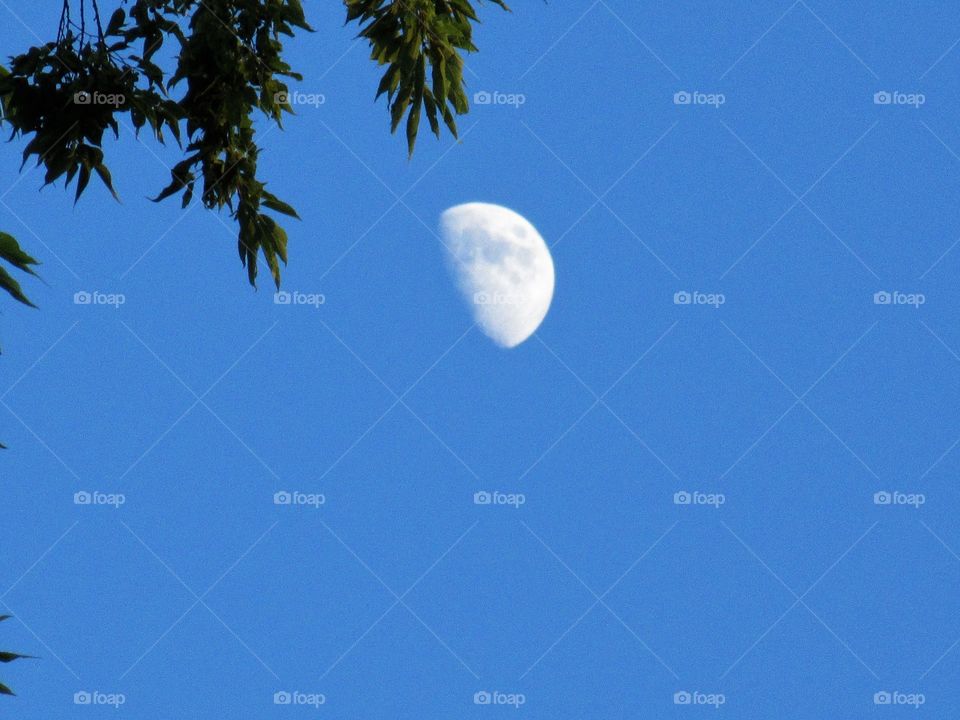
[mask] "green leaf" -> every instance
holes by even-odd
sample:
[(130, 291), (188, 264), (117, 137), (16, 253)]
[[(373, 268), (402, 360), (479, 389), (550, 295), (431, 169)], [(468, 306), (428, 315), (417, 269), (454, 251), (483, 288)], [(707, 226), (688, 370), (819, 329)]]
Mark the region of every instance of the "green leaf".
[(440, 137), (440, 127), (437, 115), (437, 105), (432, 92), (427, 88), (424, 93), (424, 103), (428, 119), (431, 129), (435, 136)]
[(93, 167), (116, 201), (121, 201), (113, 186), (112, 179), (109, 169), (102, 163), (99, 163)]
[(279, 225), (274, 226), (274, 243), (277, 250), (277, 253), (282, 261), (286, 265), (288, 261), (287, 249), (288, 245), (288, 237), (286, 231)]
[(297, 219), (301, 219), (294, 208), (271, 194), (264, 191), (264, 197), (262, 204), (266, 207), (272, 210)]
[(424, 93), (425, 89), (425, 57), (422, 53), (417, 60), (416, 73), (414, 81), (414, 91), (411, 108), (408, 119), (406, 132), (408, 144), (408, 156), (412, 158), (416, 142), (418, 132)]
[(375, 98), (379, 98), (384, 92), (388, 92), (392, 96), (396, 89), (400, 79), (400, 66), (397, 64), (392, 64), (388, 70), (384, 74), (377, 89)]
[[(40, 264), (36, 260), (23, 251), (13, 236), (0, 231), (0, 258), (19, 269), (33, 275), (37, 275), (31, 267)], [(1, 621), (10, 616), (0, 616)]]
[(0, 651), (0, 663), (8, 663), (18, 659), (35, 659), (34, 656), (31, 656), (8, 652)]
[(75, 199), (75, 205), (79, 200), (79, 199), (89, 182), (91, 175), (90, 167), (85, 161), (80, 168)]
[(125, 21), (126, 17), (125, 11), (121, 8), (115, 11), (111, 17), (109, 22), (105, 30), (105, 35), (115, 35), (123, 25)]
[(19, 284), (4, 268), (0, 267), (0, 289), (5, 291), (18, 301), (30, 307), (36, 307), (24, 294)]

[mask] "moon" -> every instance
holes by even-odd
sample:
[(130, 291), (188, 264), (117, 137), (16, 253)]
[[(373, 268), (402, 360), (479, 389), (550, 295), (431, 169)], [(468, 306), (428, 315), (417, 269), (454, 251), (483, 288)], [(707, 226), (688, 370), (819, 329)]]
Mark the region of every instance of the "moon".
[(444, 246), (448, 269), (477, 324), (492, 341), (503, 348), (513, 348), (529, 338), (544, 320), (552, 300), (555, 282), (554, 266), (548, 247), (534, 226), (520, 214), (499, 205), (475, 202), (455, 206), (443, 212), (440, 218), (441, 239)]

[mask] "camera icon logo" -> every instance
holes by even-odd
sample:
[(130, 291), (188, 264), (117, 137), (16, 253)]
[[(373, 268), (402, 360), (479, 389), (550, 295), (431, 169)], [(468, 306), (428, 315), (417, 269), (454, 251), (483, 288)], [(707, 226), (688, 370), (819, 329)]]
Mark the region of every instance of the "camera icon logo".
[(674, 294), (673, 301), (675, 305), (687, 305), (691, 304), (692, 300), (692, 294), (686, 291), (679, 291)]
[(279, 305), (290, 305), (292, 301), (292, 294), (287, 291), (279, 291), (274, 294), (274, 304)]
[(473, 500), (475, 505), (488, 505), (492, 503), (492, 496), (490, 492), (484, 491), (480, 491), (475, 493), (474, 492)]
[(292, 502), (292, 496), (290, 492), (284, 491), (279, 491), (274, 494), (273, 500), (275, 505), (290, 505)]
[(675, 705), (687, 705), (691, 704), (692, 700), (692, 694), (686, 691), (679, 691), (674, 693), (673, 697), (673, 701)]
[(874, 494), (873, 498), (874, 504), (879, 505), (891, 505), (893, 497), (892, 494), (886, 491), (879, 491)]
[(692, 500), (692, 496), (689, 492), (685, 491), (680, 491), (675, 493), (674, 492), (673, 500), (674, 504), (679, 505), (687, 505), (691, 504)]
[(691, 104), (692, 100), (692, 96), (689, 92), (685, 91), (677, 91), (673, 97), (673, 101), (675, 105), (687, 105)]
[(79, 691), (74, 694), (73, 698), (74, 704), (79, 705), (87, 705), (91, 704), (92, 700), (92, 694), (86, 691)]
[(487, 705), (491, 704), (492, 700), (492, 694), (486, 691), (479, 691), (474, 694), (473, 699), (474, 704), (479, 705)]
[(73, 299), (74, 304), (79, 305), (89, 305), (92, 301), (92, 297), (91, 293), (84, 291), (80, 291), (74, 294)]
[(893, 99), (892, 94), (886, 91), (879, 91), (874, 94), (874, 104), (879, 105), (888, 105), (892, 103)]
[(92, 496), (90, 492), (84, 491), (79, 491), (74, 494), (73, 498), (74, 504), (79, 505), (90, 505), (92, 501)]
[(274, 94), (274, 100), (276, 104), (283, 105), (289, 105), (289, 92), (278, 92)]
[(492, 100), (492, 94), (486, 91), (481, 91), (474, 94), (473, 98), (474, 104), (479, 105), (487, 105), (491, 104)]
[(890, 692), (886, 691), (881, 691), (874, 694), (873, 701), (875, 705), (887, 705), (891, 704), (892, 700), (892, 696)]
[(274, 693), (273, 699), (274, 705), (289, 705), (292, 701), (292, 697), (291, 693), (284, 691), (279, 691)]
[(879, 291), (874, 293), (873, 300), (875, 305), (887, 305), (891, 304), (892, 300), (892, 293), (885, 291)]
[(86, 91), (81, 91), (74, 94), (73, 99), (74, 104), (81, 105), (88, 105), (92, 103), (92, 94)]
[(473, 297), (474, 304), (479, 305), (487, 305), (492, 303), (491, 298), (488, 292), (476, 292)]

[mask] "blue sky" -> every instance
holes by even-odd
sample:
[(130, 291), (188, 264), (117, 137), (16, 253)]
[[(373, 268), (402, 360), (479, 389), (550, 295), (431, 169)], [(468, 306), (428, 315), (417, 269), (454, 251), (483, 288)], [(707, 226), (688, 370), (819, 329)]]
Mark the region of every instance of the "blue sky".
[[(872, 717), (956, 714), (960, 665), (960, 492), (960, 315), (956, 297), (960, 266), (960, 9), (951, 3), (661, 2), (515, 3), (511, 15), (486, 6), (467, 74), (470, 92), (523, 94), (523, 105), (482, 104), (461, 120), (461, 142), (423, 137), (411, 162), (372, 94), (379, 76), (336, 3), (306, 3), (316, 32), (289, 43), (291, 63), (305, 75), (297, 90), (325, 101), (301, 106), (282, 131), (262, 122), (262, 175), (304, 218), (291, 224), (286, 290), (324, 296), (322, 307), (276, 305), (266, 282), (256, 293), (245, 282), (230, 218), (145, 200), (164, 185), (176, 152), (124, 132), (107, 150), (122, 205), (94, 183), (80, 204), (30, 171), (18, 176), (20, 144), (1, 147), (0, 225), (42, 261), (43, 283), (26, 283), (40, 311), (6, 305), (0, 327), (4, 499), (0, 511), (0, 610), (17, 616), (0, 627), (0, 646), (42, 657), (2, 668), (20, 697), (3, 701), (17, 717), (388, 717), (482, 717), (505, 712), (532, 717)], [(558, 282), (552, 308), (536, 336), (512, 351), (498, 349), (474, 327), (446, 274), (434, 227), (443, 209), (469, 200), (505, 204), (529, 218), (552, 247)], [(56, 32), (58, 3), (0, 4), (2, 46), (8, 55)], [(77, 292), (123, 295), (121, 307), (74, 304)], [(122, 506), (75, 504), (77, 492), (122, 495)], [(477, 505), (475, 492), (522, 495), (523, 504)], [(273, 503), (281, 491), (299, 492), (300, 506)]]

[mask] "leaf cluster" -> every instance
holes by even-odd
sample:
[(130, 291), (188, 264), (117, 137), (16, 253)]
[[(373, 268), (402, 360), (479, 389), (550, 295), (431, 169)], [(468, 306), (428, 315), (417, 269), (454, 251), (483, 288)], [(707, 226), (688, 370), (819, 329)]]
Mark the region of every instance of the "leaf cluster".
[[(406, 114), (406, 135), (408, 152), (412, 157), (424, 109), (432, 132), (439, 138), (441, 118), (454, 137), (458, 134), (455, 116), (468, 113), (469, 104), (464, 85), (462, 52), (476, 52), (472, 37), (473, 24), (479, 20), (470, 0), (347, 0), (347, 22), (356, 21), (362, 26), (359, 36), (367, 40), (370, 46), (372, 59), (380, 65), (387, 65), (377, 90), (377, 99), (386, 92), (391, 118), (391, 131), (395, 132)], [(509, 11), (503, 0), (490, 0), (497, 5)]]
[[(34, 155), (37, 165), (46, 165), (45, 185), (52, 183), (65, 174), (67, 186), (77, 177), (76, 200), (83, 192), (95, 171), (111, 191), (115, 194), (101, 147), (105, 131), (110, 128), (117, 137), (120, 130), (114, 116), (136, 92), (136, 75), (118, 66), (105, 47), (86, 44), (80, 48), (73, 33), (68, 33), (63, 41), (35, 47), (11, 60), (10, 69), (0, 68), (0, 103), (4, 122), (12, 127), (12, 138), (32, 135), (23, 152), (23, 165)], [(109, 98), (120, 106), (93, 101)]]
[[(211, 210), (227, 209), (238, 223), (238, 251), (252, 285), (256, 283), (259, 256), (265, 260), (276, 286), (280, 285), (280, 262), (287, 263), (287, 233), (266, 211), (297, 218), (294, 208), (268, 191), (256, 173), (259, 148), (252, 125), (258, 112), (281, 124), (283, 112), (291, 112), (285, 79), (302, 80), (284, 60), (283, 40), (299, 30), (309, 31), (301, 0), (123, 0), (124, 6), (115, 10), (104, 30), (98, 20), (94, 37), (70, 23), (68, 0), (57, 41), (31, 48), (10, 60), (9, 68), (0, 67), (0, 124), (9, 124), (13, 137), (29, 138), (22, 156), (46, 167), (45, 185), (64, 177), (66, 187), (76, 180), (75, 201), (83, 194), (93, 174), (117, 197), (104, 156), (103, 139), (108, 129), (118, 138), (121, 119), (127, 115), (137, 134), (146, 127), (161, 144), (171, 135), (184, 150), (184, 158), (171, 169), (170, 181), (154, 199), (159, 201), (178, 194), (185, 208), (196, 198)], [(476, 51), (471, 35), (478, 15), (470, 0), (344, 0), (347, 22), (357, 22), (376, 63), (386, 68), (375, 96), (387, 95), (392, 132), (406, 119), (407, 152), (413, 152), (424, 112), (434, 135), (440, 136), (441, 120), (456, 138), (456, 116), (468, 112), (462, 53)], [(154, 61), (159, 50), (172, 43), (176, 67), (166, 68)], [(507, 10), (504, 0), (489, 0)]]
[[(120, 117), (127, 115), (138, 134), (146, 126), (161, 144), (169, 133), (184, 149), (185, 158), (171, 169), (171, 183), (156, 196), (156, 202), (180, 193), (183, 207), (190, 204), (195, 194), (208, 209), (228, 209), (239, 224), (238, 249), (252, 285), (256, 282), (259, 253), (263, 255), (279, 288), (281, 260), (287, 262), (287, 234), (263, 209), (297, 217), (292, 207), (272, 194), (257, 177), (258, 148), (253, 129), (255, 110), (279, 122), (287, 106), (284, 77), (302, 79), (284, 62), (281, 36), (293, 36), (295, 28), (310, 30), (299, 0), (137, 0), (128, 7), (116, 9), (102, 35), (92, 40), (70, 29), (55, 42), (32, 48), (11, 60), (9, 69), (0, 70), (0, 107), (14, 137), (31, 136), (23, 152), (24, 163), (32, 156), (46, 167), (45, 185), (65, 176), (67, 186), (77, 177), (76, 200), (84, 192), (93, 172), (117, 196), (101, 149), (106, 130), (118, 137)], [(178, 61), (169, 74), (153, 60), (165, 42), (174, 42)], [(178, 98), (170, 94), (178, 85), (184, 89)]]
[[(257, 176), (258, 149), (252, 119), (257, 110), (281, 124), (283, 110), (290, 110), (284, 78), (303, 79), (284, 61), (281, 37), (294, 35), (294, 27), (310, 31), (299, 0), (272, 0), (256, 2), (233, 0), (206, 0), (188, 9), (189, 2), (173, 3), (175, 14), (190, 10), (189, 30), (176, 36), (181, 40), (177, 66), (166, 84), (166, 90), (182, 85), (186, 90), (177, 103), (185, 119), (187, 141), (185, 158), (171, 170), (171, 181), (154, 200), (159, 201), (179, 193), (185, 208), (192, 200), (197, 189), (205, 207), (218, 210), (227, 207), (239, 224), (238, 251), (252, 285), (256, 283), (258, 254), (263, 254), (277, 288), (281, 279), (279, 261), (287, 262), (287, 232), (264, 209), (297, 218), (295, 209), (269, 192)], [(155, 3), (140, 0), (135, 7)]]

